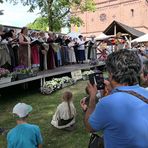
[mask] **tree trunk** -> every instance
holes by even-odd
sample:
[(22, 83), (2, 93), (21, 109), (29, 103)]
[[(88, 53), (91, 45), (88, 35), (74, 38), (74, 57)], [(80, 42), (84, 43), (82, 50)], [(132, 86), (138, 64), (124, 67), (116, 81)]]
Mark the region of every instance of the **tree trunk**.
[(53, 0), (49, 0), (47, 1), (48, 5), (48, 23), (49, 31), (54, 31), (53, 28), (53, 23), (52, 12), (53, 14), (52, 10), (52, 6)]
[(49, 31), (54, 31), (53, 23), (54, 23), (52, 18), (52, 14), (51, 13), (49, 14), (48, 12), (48, 23)]

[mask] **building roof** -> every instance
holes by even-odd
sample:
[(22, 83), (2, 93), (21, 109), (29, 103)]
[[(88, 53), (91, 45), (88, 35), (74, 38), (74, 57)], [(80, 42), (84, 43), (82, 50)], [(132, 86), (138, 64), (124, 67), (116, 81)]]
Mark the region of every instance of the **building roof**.
[(116, 24), (116, 33), (120, 32), (123, 33), (127, 33), (128, 34), (134, 39), (141, 36), (145, 34), (145, 33), (135, 29), (132, 27), (130, 27), (126, 25), (116, 21), (113, 21), (105, 30), (103, 33), (105, 33), (107, 35), (114, 35), (114, 27)]

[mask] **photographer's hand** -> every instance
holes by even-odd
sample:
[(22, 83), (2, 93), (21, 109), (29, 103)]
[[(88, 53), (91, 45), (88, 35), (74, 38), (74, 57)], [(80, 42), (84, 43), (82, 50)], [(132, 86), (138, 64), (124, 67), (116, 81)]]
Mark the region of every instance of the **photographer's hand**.
[(108, 80), (104, 80), (105, 88), (104, 92), (104, 96), (105, 96), (109, 95), (112, 90), (112, 88), (110, 82)]
[(94, 131), (93, 130), (90, 125), (88, 121), (90, 115), (91, 115), (95, 108), (96, 103), (96, 99), (97, 89), (96, 85), (91, 85), (89, 82), (87, 88), (89, 93), (90, 99), (88, 107), (86, 112), (84, 121), (85, 123), (86, 129), (90, 132)]
[(87, 110), (88, 106), (86, 104), (86, 97), (84, 97), (84, 98), (80, 100), (80, 105), (83, 111), (85, 112)]
[(89, 82), (87, 87), (89, 94), (90, 98), (94, 100), (95, 102), (97, 92), (98, 92), (96, 85), (93, 85), (90, 83)]

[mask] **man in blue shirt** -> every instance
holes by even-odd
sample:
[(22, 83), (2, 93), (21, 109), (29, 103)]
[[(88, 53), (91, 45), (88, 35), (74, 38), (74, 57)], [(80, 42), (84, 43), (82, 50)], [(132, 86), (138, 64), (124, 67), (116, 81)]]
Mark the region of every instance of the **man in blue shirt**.
[(95, 85), (88, 84), (88, 88), (90, 99), (89, 105), (85, 115), (85, 124), (88, 131), (92, 132), (103, 131), (104, 137), (104, 142), (105, 148), (148, 148), (148, 105), (140, 99), (133, 95), (129, 94), (125, 92), (117, 92), (117, 89), (121, 91), (133, 91), (139, 94), (148, 99), (148, 91), (138, 85), (141, 69), (141, 63), (139, 58), (137, 54), (131, 51), (127, 50), (120, 50), (109, 55), (106, 64), (107, 69), (109, 73), (109, 79), (112, 90), (108, 96), (104, 97), (95, 105), (95, 100), (97, 89)]
[(8, 148), (42, 148), (42, 138), (39, 127), (35, 125), (32, 124), (28, 124), (26, 120), (29, 114), (32, 110), (32, 108), (31, 106), (24, 103), (17, 103), (13, 109), (13, 113), (16, 117), (17, 118), (16, 123), (17, 121), (17, 126), (9, 131), (7, 138)]

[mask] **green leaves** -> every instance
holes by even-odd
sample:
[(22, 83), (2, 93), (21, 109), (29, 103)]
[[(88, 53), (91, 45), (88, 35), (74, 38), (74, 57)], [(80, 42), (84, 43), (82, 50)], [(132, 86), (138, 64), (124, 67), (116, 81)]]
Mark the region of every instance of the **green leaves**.
[[(37, 8), (39, 8), (41, 16), (43, 16), (43, 19), (39, 18), (36, 19), (36, 23), (30, 24), (29, 25), (30, 27), (34, 27), (43, 30), (46, 28), (42, 27), (48, 23), (49, 29), (51, 31), (60, 31), (62, 27), (69, 26), (72, 24), (79, 26), (83, 25), (83, 22), (81, 18), (76, 16), (70, 13), (72, 12), (69, 11), (78, 11), (82, 13), (86, 11), (95, 11), (95, 4), (93, 0), (20, 0), (20, 1), (23, 5), (29, 5), (30, 7), (29, 11), (32, 12)], [(16, 4), (19, 0), (5, 0), (11, 2), (12, 2)], [(0, 0), (1, 1), (3, 0)]]
[(91, 0), (85, 0), (85, 2), (83, 6), (82, 5), (82, 10), (85, 11), (95, 11), (96, 7), (95, 9), (95, 5), (93, 1)]
[(48, 27), (48, 19), (45, 17), (40, 17), (38, 18), (34, 21), (34, 22), (27, 25), (27, 26), (29, 29), (38, 30), (47, 31)]
[(75, 16), (71, 16), (70, 20), (70, 24), (74, 24), (74, 25), (79, 27), (84, 24), (82, 19), (79, 17)]

